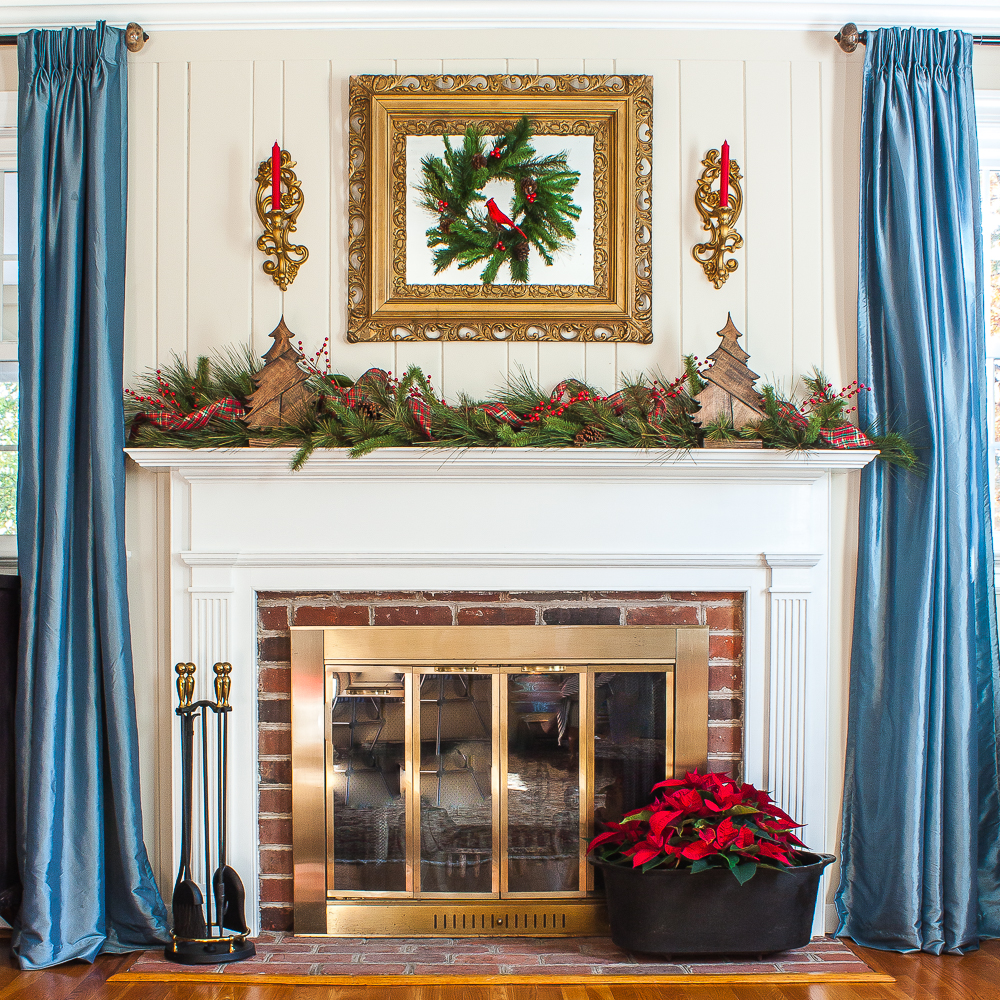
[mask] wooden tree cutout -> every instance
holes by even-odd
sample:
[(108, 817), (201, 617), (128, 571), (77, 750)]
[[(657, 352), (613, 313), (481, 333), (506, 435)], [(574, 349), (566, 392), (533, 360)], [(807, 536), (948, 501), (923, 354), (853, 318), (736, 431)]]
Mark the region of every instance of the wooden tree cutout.
[(714, 365), (701, 375), (709, 384), (694, 398), (700, 403), (699, 422), (703, 427), (723, 418), (735, 429), (757, 422), (765, 415), (763, 399), (753, 386), (759, 376), (747, 367), (746, 362), (750, 355), (738, 345), (738, 339), (742, 336), (735, 326), (729, 314), (724, 328), (717, 333), (722, 339), (722, 344), (708, 358)]
[(264, 356), (265, 365), (254, 378), (255, 390), (248, 398), (249, 412), (247, 423), (251, 430), (260, 430), (297, 423), (306, 415), (316, 395), (305, 384), (311, 376), (299, 367), (302, 356), (291, 343), (292, 334), (285, 325), (283, 316), (270, 336), (275, 342)]

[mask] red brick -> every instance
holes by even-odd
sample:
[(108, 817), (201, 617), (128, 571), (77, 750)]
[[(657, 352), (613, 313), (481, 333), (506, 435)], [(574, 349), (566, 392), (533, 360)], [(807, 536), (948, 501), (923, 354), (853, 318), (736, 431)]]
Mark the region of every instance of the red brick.
[(258, 591), (256, 594), (258, 602), (263, 601), (280, 601), (287, 600), (296, 595), (296, 592), (284, 592)]
[(271, 784), (291, 784), (291, 762), (289, 758), (284, 760), (264, 761), (259, 762), (260, 785)]
[(535, 603), (568, 602), (583, 602), (589, 596), (587, 592), (511, 592), (509, 597), (513, 600)]
[(626, 624), (631, 625), (699, 625), (698, 616), (699, 610), (697, 606), (689, 605), (663, 605), (659, 606), (626, 609)]
[(737, 660), (743, 655), (743, 640), (741, 635), (732, 636), (714, 635), (710, 634), (709, 641), (709, 659), (718, 659)]
[(258, 660), (265, 662), (290, 662), (291, 653), (290, 636), (274, 636), (260, 639), (258, 645)]
[(437, 605), (430, 606), (384, 606), (375, 608), (375, 625), (410, 626), (439, 626), (452, 624), (452, 611), (450, 607)]
[(662, 600), (668, 598), (673, 595), (663, 592), (645, 591), (617, 591), (607, 592), (597, 591), (592, 594), (594, 600), (623, 602), (630, 601), (649, 601)]
[(773, 962), (760, 962), (756, 963), (738, 964), (734, 963), (692, 964), (691, 969), (693, 974), (700, 975), (734, 975), (757, 974), (777, 974), (778, 970)]
[(369, 607), (358, 605), (352, 605), (345, 607), (328, 607), (306, 606), (297, 608), (294, 613), (294, 625), (299, 626), (360, 626), (369, 624)]
[(483, 592), (461, 591), (452, 591), (450, 592), (430, 592), (425, 595), (428, 600), (446, 602), (473, 602), (477, 603), (498, 602), (509, 598), (505, 592)]
[[(293, 911), (291, 906), (267, 906), (261, 908), (261, 924), (263, 930), (278, 931), (291, 931), (293, 926)], [(232, 963), (236, 966), (241, 963)]]
[(711, 698), (708, 703), (710, 721), (725, 721), (738, 720), (742, 718), (742, 701), (737, 698)]
[(654, 964), (617, 964), (601, 965), (599, 974), (606, 976), (641, 975), (654, 976), (681, 976), (685, 974), (685, 969), (678, 965), (663, 962)]
[(284, 789), (271, 786), (262, 786), (259, 791), (259, 813), (291, 814), (292, 794), (291, 789)]
[(742, 601), (725, 605), (706, 608), (706, 623), (711, 629), (728, 630), (737, 630), (741, 628), (742, 620)]
[(673, 594), (672, 596), (679, 600), (684, 600), (700, 602), (705, 602), (709, 601), (713, 602), (743, 600), (744, 596), (743, 592), (686, 592)]
[(374, 602), (397, 601), (406, 600), (413, 601), (420, 597), (419, 592), (403, 592), (388, 591), (384, 592), (339, 592), (338, 595), (341, 600), (349, 602), (353, 601), (370, 603)]
[(258, 722), (277, 724), (291, 724), (290, 699), (286, 698), (258, 699)]
[(292, 835), (292, 822), (290, 818), (259, 818), (259, 833), (261, 846), (290, 846)]
[(742, 666), (738, 664), (731, 665), (717, 664), (709, 664), (709, 692), (714, 692), (727, 690), (736, 691), (742, 690), (743, 682), (743, 673)]
[(260, 728), (258, 739), (258, 752), (261, 757), (274, 756), (291, 756), (291, 734), (290, 729), (268, 729)]
[(260, 669), (258, 677), (258, 683), (259, 691), (267, 693), (290, 695), (291, 687), (290, 666), (267, 666)]
[(708, 735), (708, 749), (710, 753), (737, 754), (742, 751), (742, 728), (728, 726), (724, 727), (709, 726)]
[(457, 625), (535, 625), (536, 617), (535, 609), (528, 607), (511, 607), (459, 608), (457, 618)]
[(355, 978), (362, 978), (370, 976), (406, 976), (407, 964), (371, 965), (358, 964), (351, 966), (349, 971), (344, 969), (342, 965), (323, 966), (321, 971), (322, 975), (348, 975)]
[(619, 625), (621, 618), (621, 609), (617, 607), (586, 605), (572, 607), (565, 607), (547, 608), (543, 610), (542, 617), (544, 624), (553, 625)]
[(707, 771), (713, 773), (729, 775), (733, 780), (738, 782), (742, 781), (742, 762), (739, 760), (735, 760), (727, 758), (717, 759), (710, 754), (707, 763)]
[(261, 849), (260, 854), (260, 869), (262, 874), (269, 875), (285, 875), (289, 876), (293, 875), (292, 854), (291, 850), (281, 850)]
[(261, 903), (272, 903), (293, 904), (293, 880), (289, 877), (262, 877), (260, 881)]
[(285, 631), (289, 628), (288, 615), (288, 610), (286, 606), (270, 607), (264, 607), (258, 606), (258, 625), (260, 629), (276, 631)]

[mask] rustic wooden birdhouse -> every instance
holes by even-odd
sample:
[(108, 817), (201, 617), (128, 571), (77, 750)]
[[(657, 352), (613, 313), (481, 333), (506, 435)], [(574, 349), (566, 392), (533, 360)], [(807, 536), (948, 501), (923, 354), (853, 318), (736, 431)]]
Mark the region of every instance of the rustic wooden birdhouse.
[(254, 378), (255, 390), (248, 398), (249, 408), (248, 425), (253, 431), (297, 423), (305, 416), (316, 395), (305, 385), (311, 375), (298, 366), (303, 357), (291, 343), (292, 335), (281, 318), (278, 325), (270, 335), (275, 343), (264, 356), (265, 365)]
[(722, 338), (722, 345), (707, 359), (713, 362), (712, 366), (701, 375), (708, 385), (694, 397), (702, 407), (697, 416), (700, 426), (705, 427), (723, 418), (735, 429), (757, 422), (765, 415), (763, 398), (754, 390), (754, 383), (760, 377), (745, 365), (749, 355), (737, 344), (741, 335), (728, 314), (726, 326), (717, 334)]

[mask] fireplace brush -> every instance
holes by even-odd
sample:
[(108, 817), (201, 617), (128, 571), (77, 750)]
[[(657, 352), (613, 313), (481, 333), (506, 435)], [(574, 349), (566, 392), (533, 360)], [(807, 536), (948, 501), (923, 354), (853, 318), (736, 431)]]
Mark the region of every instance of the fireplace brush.
[[(182, 801), (181, 857), (173, 901), (174, 924), (164, 957), (179, 964), (218, 964), (242, 960), (255, 955), (255, 946), (248, 938), (249, 931), (245, 919), (245, 891), (240, 877), (227, 862), (228, 726), (231, 664), (215, 663), (215, 701), (193, 701), (195, 667), (194, 663), (178, 663), (176, 667), (179, 703), (176, 713), (181, 721)], [(196, 717), (201, 721), (201, 754), (202, 776), (201, 816), (203, 833), (205, 892), (190, 871), (194, 820), (194, 730)], [(209, 727), (213, 718), (216, 730), (216, 797), (217, 865), (210, 888), (207, 882), (212, 869), (212, 828), (210, 780)]]

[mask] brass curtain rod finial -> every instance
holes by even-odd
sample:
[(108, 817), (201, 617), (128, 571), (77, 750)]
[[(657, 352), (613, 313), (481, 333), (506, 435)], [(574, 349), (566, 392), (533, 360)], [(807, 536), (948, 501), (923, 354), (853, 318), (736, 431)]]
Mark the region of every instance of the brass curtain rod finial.
[(834, 37), (843, 51), (848, 54), (853, 53), (857, 48), (859, 44), (866, 44), (867, 40), (867, 32), (861, 32), (856, 24), (848, 21)]
[(127, 49), (133, 53), (139, 52), (149, 38), (140, 25), (134, 22), (130, 22), (125, 29), (125, 41)]

